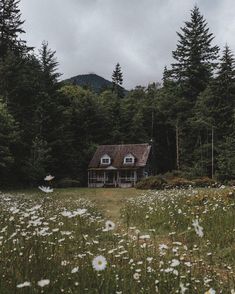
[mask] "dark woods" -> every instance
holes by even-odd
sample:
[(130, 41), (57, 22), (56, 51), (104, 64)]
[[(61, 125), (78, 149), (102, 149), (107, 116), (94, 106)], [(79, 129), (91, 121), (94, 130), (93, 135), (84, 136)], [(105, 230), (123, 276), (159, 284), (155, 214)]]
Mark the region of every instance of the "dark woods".
[(227, 44), (219, 53), (219, 48), (213, 45), (213, 36), (197, 7), (192, 10), (190, 20), (186, 22), (178, 33), (178, 43), (173, 54), (174, 62), (169, 69), (165, 68), (163, 75), (163, 85), (151, 84), (146, 88), (139, 86), (126, 93), (122, 87), (123, 77), (120, 65), (118, 63), (112, 75), (112, 86), (97, 94), (88, 89), (59, 82), (58, 64), (54, 53), (45, 41), (37, 54), (23, 39), (23, 23), (18, 6), (19, 0), (0, 0), (0, 181), (2, 186), (37, 184), (48, 172), (56, 175), (57, 180), (69, 179), (86, 186), (87, 165), (97, 145), (104, 144), (137, 143), (151, 142), (153, 146), (155, 166), (155, 174), (179, 169), (189, 176), (216, 176), (221, 180), (227, 180), (235, 177), (235, 133), (234, 120), (235, 98), (235, 76), (233, 55)]

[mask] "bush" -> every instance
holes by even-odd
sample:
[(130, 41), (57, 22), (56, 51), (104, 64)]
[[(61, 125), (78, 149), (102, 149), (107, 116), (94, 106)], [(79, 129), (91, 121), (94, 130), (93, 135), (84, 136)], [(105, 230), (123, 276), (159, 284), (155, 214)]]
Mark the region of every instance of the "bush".
[(136, 187), (138, 189), (163, 189), (167, 182), (166, 181), (166, 180), (159, 176), (152, 176), (150, 177), (141, 179), (137, 184)]
[(228, 183), (227, 184), (232, 187), (235, 187), (235, 179), (228, 181)]
[(215, 186), (216, 182), (214, 180), (207, 177), (203, 177), (199, 178), (193, 179), (193, 186), (198, 187), (210, 187)]
[[(178, 175), (178, 176), (174, 175), (174, 173), (167, 173), (162, 176), (150, 176), (152, 177), (142, 179), (137, 183), (136, 188), (139, 189), (159, 189), (157, 190), (164, 189), (184, 188), (195, 187), (215, 187), (219, 184), (214, 181), (216, 180), (211, 179), (208, 177), (203, 177), (192, 179), (188, 179)], [(231, 186), (235, 185), (235, 181), (231, 181)]]
[(65, 178), (66, 179), (61, 179), (61, 180), (57, 182), (56, 186), (59, 188), (65, 188), (76, 187), (80, 187), (80, 181), (75, 179)]
[(180, 177), (175, 177), (173, 178), (169, 178), (167, 181), (166, 189), (167, 188), (169, 189), (174, 188), (187, 188), (191, 186), (193, 186), (193, 182), (187, 179)]

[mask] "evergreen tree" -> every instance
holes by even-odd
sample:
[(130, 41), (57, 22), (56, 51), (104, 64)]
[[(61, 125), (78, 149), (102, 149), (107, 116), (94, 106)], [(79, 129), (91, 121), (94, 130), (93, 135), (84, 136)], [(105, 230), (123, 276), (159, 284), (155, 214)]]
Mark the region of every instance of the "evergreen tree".
[(220, 140), (224, 136), (229, 135), (233, 130), (234, 117), (235, 99), (235, 67), (234, 58), (232, 53), (227, 44), (223, 50), (223, 54), (220, 60), (218, 74), (216, 81), (216, 93), (214, 101), (216, 112), (215, 116), (216, 126), (218, 127)]
[(123, 79), (123, 75), (121, 69), (121, 67), (119, 63), (117, 63), (114, 72), (113, 70), (112, 79), (112, 91), (118, 94), (118, 95), (121, 99), (124, 95), (124, 92), (122, 87)]
[(39, 51), (40, 82), (40, 88), (38, 92), (36, 97), (35, 114), (35, 120), (36, 128), (38, 132), (37, 134), (43, 137), (48, 143), (52, 140), (53, 136), (53, 132), (55, 136), (58, 122), (58, 109), (60, 104), (58, 91), (59, 87), (58, 79), (61, 74), (57, 72), (58, 67), (58, 63), (55, 54), (56, 52), (48, 48), (48, 43), (44, 41), (40, 50)]
[(42, 139), (42, 138), (37, 137), (33, 140), (29, 158), (26, 159), (25, 164), (23, 168), (24, 174), (25, 172), (25, 177), (31, 185), (32, 184), (38, 184), (44, 177), (47, 172), (49, 172), (47, 167), (48, 167), (50, 159), (50, 148), (47, 143), (47, 142)]
[(212, 131), (213, 133), (213, 145), (214, 157), (217, 158), (218, 132), (218, 127), (216, 123), (217, 112), (216, 103), (216, 94), (214, 82), (211, 82), (208, 86), (198, 97), (197, 101), (193, 110), (193, 117), (189, 119), (189, 124), (195, 139), (194, 142), (194, 147), (191, 151), (192, 155), (192, 164), (193, 174), (199, 176), (207, 175), (210, 176), (212, 175)]
[(17, 141), (19, 139), (17, 127), (16, 123), (14, 119), (9, 113), (6, 106), (2, 101), (2, 99), (0, 99), (0, 178), (1, 180), (0, 185), (2, 185), (4, 180), (6, 180), (8, 177), (15, 160), (14, 151), (13, 153), (14, 145)]
[(42, 73), (42, 79), (45, 87), (45, 91), (50, 92), (51, 87), (53, 91), (54, 86), (58, 84), (58, 78), (62, 75), (57, 71), (58, 69), (58, 62), (55, 56), (56, 51), (51, 50), (48, 46), (48, 42), (43, 41), (41, 48), (39, 51), (39, 60)]
[(25, 32), (21, 26), (25, 23), (21, 19), (21, 14), (19, 8), (18, 8), (20, 0), (0, 0), (0, 58), (4, 58), (8, 51), (13, 51), (14, 53), (18, 53), (27, 52), (30, 48), (26, 48), (26, 42), (20, 39), (19, 35)]
[(230, 136), (226, 137), (224, 141), (219, 145), (219, 153), (217, 161), (218, 161), (218, 166), (217, 175), (220, 180), (225, 181), (223, 180), (235, 179), (235, 132), (233, 132)]
[(229, 139), (234, 131), (234, 116), (235, 80), (235, 76), (233, 54), (227, 45), (226, 45), (220, 60), (218, 74), (217, 78), (209, 84), (207, 88), (200, 94), (194, 108), (194, 115), (191, 120), (191, 124), (194, 134), (197, 134), (197, 139), (194, 150), (194, 161), (201, 170), (201, 174), (211, 174), (212, 156), (211, 152), (212, 144), (212, 132), (213, 130), (214, 160), (214, 169), (217, 170), (217, 164), (219, 157), (221, 162), (221, 153), (225, 154), (220, 146), (228, 146)]
[(199, 9), (196, 5), (191, 12), (191, 20), (185, 22), (185, 26), (182, 28), (180, 33), (178, 32), (179, 41), (177, 45), (177, 49), (173, 52), (173, 57), (176, 62), (172, 64), (171, 76), (178, 82), (187, 98), (194, 103), (198, 94), (205, 89), (212, 76), (216, 63), (217, 55), (219, 50), (218, 46), (212, 46), (212, 42), (214, 38), (213, 34), (209, 32), (206, 21), (199, 11)]

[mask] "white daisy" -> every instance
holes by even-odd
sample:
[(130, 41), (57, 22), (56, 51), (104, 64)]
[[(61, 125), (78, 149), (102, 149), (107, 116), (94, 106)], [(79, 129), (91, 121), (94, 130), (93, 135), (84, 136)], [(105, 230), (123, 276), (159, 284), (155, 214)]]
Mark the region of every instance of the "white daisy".
[(23, 283), (17, 285), (17, 289), (18, 288), (28, 287), (31, 286), (31, 283), (27, 281)]
[(140, 238), (138, 239), (147, 240), (145, 239), (150, 239), (150, 235), (142, 235), (138, 237)]
[(136, 272), (137, 273), (134, 273), (133, 277), (135, 280), (139, 280), (140, 278), (140, 274)]
[(203, 237), (204, 236), (203, 227), (200, 226), (199, 223), (198, 219), (195, 220), (194, 219), (192, 224), (194, 228), (196, 233), (199, 237)]
[(206, 294), (216, 294), (216, 291), (212, 288), (209, 289), (209, 290), (204, 293)]
[(180, 261), (176, 259), (172, 259), (170, 266), (172, 267), (176, 267), (180, 265)]
[(109, 231), (114, 230), (115, 226), (115, 223), (111, 222), (113, 221), (107, 220), (105, 223), (105, 229), (102, 231)]
[(39, 281), (38, 281), (37, 285), (38, 283), (38, 286), (43, 287), (50, 284), (50, 280), (48, 279), (43, 279)]
[(77, 273), (79, 271), (79, 267), (76, 267), (72, 269), (71, 272), (72, 273)]
[(53, 192), (53, 189), (49, 187), (41, 186), (37, 187), (42, 191), (46, 193), (50, 193)]
[(44, 180), (46, 181), (50, 181), (54, 179), (54, 176), (49, 175), (45, 177)]
[(107, 261), (105, 257), (100, 255), (101, 256), (97, 256), (93, 259), (92, 264), (93, 268), (97, 271), (101, 271), (105, 269), (107, 264)]
[(181, 292), (179, 293), (183, 294), (187, 291), (188, 287), (187, 289), (181, 281), (180, 284), (180, 290)]

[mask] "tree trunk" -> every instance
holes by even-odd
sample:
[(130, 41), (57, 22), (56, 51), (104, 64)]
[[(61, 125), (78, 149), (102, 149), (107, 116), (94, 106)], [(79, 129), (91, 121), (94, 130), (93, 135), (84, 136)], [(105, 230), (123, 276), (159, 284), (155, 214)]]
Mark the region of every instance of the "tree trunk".
[(212, 125), (212, 135), (211, 150), (211, 155), (212, 159), (211, 157), (212, 162), (211, 169), (211, 176), (213, 180), (214, 174), (214, 129)]
[(176, 126), (176, 165), (178, 171), (180, 169), (179, 156), (179, 132), (178, 121), (177, 119)]

